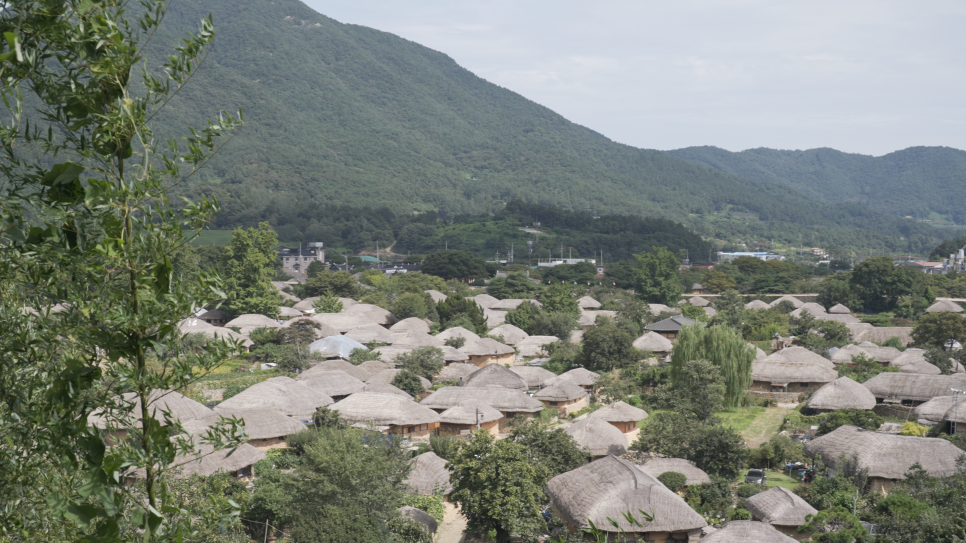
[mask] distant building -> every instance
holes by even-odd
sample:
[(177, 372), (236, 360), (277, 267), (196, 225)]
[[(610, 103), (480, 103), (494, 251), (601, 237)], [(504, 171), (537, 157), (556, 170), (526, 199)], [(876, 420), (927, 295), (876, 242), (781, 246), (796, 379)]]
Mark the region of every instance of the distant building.
[(308, 267), (310, 263), (315, 261), (324, 262), (325, 258), (325, 253), (322, 242), (313, 242), (307, 244), (299, 249), (279, 248), (278, 253), (284, 271), (299, 271), (304, 272)]
[(539, 259), (537, 265), (539, 267), (552, 267), (563, 264), (570, 265), (586, 262), (596, 265), (596, 259), (588, 258), (548, 258), (546, 259)]
[(753, 257), (765, 261), (775, 260), (780, 261), (784, 261), (785, 257), (779, 255), (766, 252), (718, 252), (719, 261), (728, 262), (740, 257)]
[(927, 274), (946, 274), (947, 269), (943, 262), (934, 262), (913, 261), (909, 262), (903, 262), (899, 263), (899, 266), (915, 269)]

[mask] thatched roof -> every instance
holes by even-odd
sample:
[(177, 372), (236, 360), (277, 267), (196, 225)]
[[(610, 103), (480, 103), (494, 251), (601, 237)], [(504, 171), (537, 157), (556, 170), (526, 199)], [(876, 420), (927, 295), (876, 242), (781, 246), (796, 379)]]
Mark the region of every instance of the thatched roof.
[(943, 375), (930, 375), (888, 372), (884, 372), (873, 377), (862, 384), (876, 397), (884, 400), (897, 402), (904, 401), (925, 402), (936, 397), (949, 395), (952, 388), (961, 389), (966, 388), (966, 378), (963, 374)]
[(434, 379), (436, 381), (442, 381), (451, 380), (460, 381), (465, 377), (479, 370), (478, 366), (472, 364), (460, 363), (454, 363), (446, 366)]
[[(580, 528), (589, 528), (591, 520), (601, 530), (612, 530), (609, 517), (618, 521), (620, 528), (627, 532), (665, 532), (697, 529), (707, 525), (702, 516), (689, 507), (685, 501), (654, 478), (627, 461), (613, 456), (608, 456), (552, 478), (547, 484), (546, 491), (560, 515), (569, 523)], [(640, 511), (653, 515), (654, 521), (645, 523), (643, 527), (633, 525), (624, 519), (623, 513)]]
[(766, 382), (774, 384), (786, 384), (794, 382), (815, 383), (828, 383), (839, 377), (836, 371), (817, 364), (793, 362), (777, 358), (772, 355), (760, 361), (752, 362), (752, 377), (754, 381)]
[(765, 359), (768, 356), (767, 353), (760, 348), (755, 345), (751, 343), (746, 343), (749, 347), (755, 350), (755, 359), (756, 361)]
[(949, 422), (954, 422), (958, 424), (962, 423), (966, 423), (966, 404), (961, 401), (953, 404), (947, 411), (943, 417), (943, 420)]
[(310, 420), (318, 407), (332, 405), (332, 398), (300, 382), (287, 377), (275, 377), (249, 387), (238, 394), (222, 402), (214, 408), (216, 412), (250, 408), (262, 408), (273, 409), (284, 415), (295, 417), (301, 420)]
[(317, 340), (308, 345), (308, 351), (318, 353), (324, 356), (348, 358), (353, 350), (358, 349), (363, 349), (368, 350), (363, 344), (351, 338), (341, 335), (334, 335)]
[(803, 347), (794, 346), (782, 349), (763, 359), (763, 361), (785, 361), (794, 363), (809, 364), (813, 364), (830, 369), (834, 369), (835, 365), (830, 360)]
[(600, 302), (588, 296), (584, 296), (577, 300), (580, 309), (589, 310), (597, 309), (601, 306)]
[(314, 311), (314, 303), (321, 298), (319, 296), (306, 298), (300, 301), (293, 305), (293, 308), (305, 312)]
[(496, 356), (515, 353), (514, 349), (491, 338), (481, 338), (474, 341), (467, 341), (465, 345), (458, 350), (469, 356)]
[(493, 328), (505, 323), (506, 311), (494, 310), (488, 309), (484, 309), (484, 317), (486, 318), (487, 326)]
[(371, 376), (376, 374), (387, 369), (392, 369), (392, 366), (384, 362), (377, 360), (371, 360), (360, 363), (357, 367), (367, 372)]
[[(181, 332), (186, 334), (191, 333), (200, 333), (204, 330), (209, 330), (216, 327), (199, 318), (192, 317), (178, 322), (178, 327)], [(31, 312), (36, 310), (30, 309)]]
[(537, 307), (542, 307), (542, 303), (533, 299), (506, 299), (502, 300), (499, 300), (491, 305), (488, 309), (495, 310), (502, 310), (506, 311), (515, 309), (524, 302), (530, 303)]
[(842, 347), (831, 356), (832, 361), (837, 364), (850, 363), (853, 357), (863, 354), (881, 363), (889, 363), (900, 356), (902, 352), (892, 347), (882, 347), (869, 343), (868, 344), (856, 345), (852, 344)]
[(221, 409), (217, 413), (213, 412), (208, 416), (195, 422), (193, 433), (200, 434), (204, 433), (206, 428), (213, 426), (218, 423), (221, 417), (229, 418), (233, 417), (243, 420), (245, 432), (249, 439), (266, 439), (282, 437), (306, 430), (306, 425), (295, 419), (284, 415), (273, 409), (259, 408), (239, 409)]
[(491, 364), (481, 368), (464, 378), (462, 383), (464, 387), (500, 387), (510, 389), (525, 391), (529, 388), (526, 381), (520, 376), (499, 364)]
[(286, 321), (282, 326), (282, 328), (290, 327), (299, 322), (305, 320), (309, 320), (316, 324), (320, 328), (314, 329), (315, 339), (319, 339), (335, 335), (339, 335), (339, 331), (333, 327), (328, 325), (319, 323), (308, 317), (300, 317), (302, 318), (297, 318)]
[[(168, 390), (152, 390), (148, 396), (148, 412), (163, 425), (166, 425), (164, 411), (169, 412), (172, 418), (183, 423), (208, 417), (214, 413), (211, 409), (177, 392)], [(113, 415), (109, 418), (104, 416), (103, 410), (96, 410), (88, 416), (88, 423), (92, 426), (102, 429), (130, 426), (130, 422), (120, 421), (114, 421), (119, 417), (120, 413)], [(118, 399), (119, 403), (131, 405), (130, 413), (134, 421), (138, 421), (140, 414), (141, 402), (135, 393), (124, 393)], [(135, 426), (140, 428), (140, 422), (136, 422)]]
[(582, 311), (578, 319), (578, 324), (581, 326), (590, 326), (595, 325), (598, 316), (603, 316), (612, 318), (616, 318), (616, 311), (604, 310), (598, 310), (596, 311)]
[(321, 324), (330, 326), (342, 333), (369, 325), (380, 324), (365, 314), (352, 314), (344, 312), (342, 313), (322, 313), (314, 315), (310, 318)]
[(823, 386), (810, 397), (806, 405), (809, 409), (824, 410), (834, 410), (850, 408), (869, 410), (873, 409), (876, 404), (875, 396), (864, 386), (847, 377), (841, 377)]
[(925, 356), (926, 352), (924, 349), (914, 348), (908, 348), (891, 361), (890, 365), (897, 367), (900, 367), (911, 364), (918, 364), (926, 362)]
[(303, 380), (315, 373), (333, 371), (341, 371), (361, 381), (368, 379), (373, 373), (361, 366), (356, 366), (342, 359), (321, 361), (309, 369), (302, 372), (297, 378), (297, 380)]
[(345, 307), (342, 314), (353, 315), (363, 315), (376, 322), (376, 324), (385, 325), (391, 324), (396, 321), (395, 317), (388, 310), (372, 304), (358, 303), (349, 307)]
[(713, 308), (709, 306), (703, 308), (704, 311), (707, 316), (707, 317), (712, 318), (717, 315), (717, 311)]
[(701, 296), (692, 296), (689, 301), (690, 305), (697, 307), (705, 307), (710, 304), (709, 300)]
[(900, 367), (900, 372), (905, 373), (929, 375), (941, 375), (942, 371), (936, 366), (925, 361), (907, 364)]
[(638, 349), (654, 352), (670, 352), (673, 347), (673, 343), (668, 339), (653, 331), (648, 331), (634, 341), (633, 346)]
[(564, 431), (571, 436), (580, 448), (593, 457), (611, 455), (618, 456), (626, 454), (629, 444), (625, 435), (613, 425), (599, 418), (592, 418), (588, 417), (573, 424)]
[(280, 306), (278, 310), (278, 317), (282, 319), (290, 319), (302, 317), (304, 314), (300, 311), (291, 307)]
[(438, 523), (430, 514), (420, 509), (410, 506), (402, 506), (397, 509), (401, 517), (407, 518), (417, 523), (422, 526), (424, 530), (430, 534), (435, 534), (438, 528)]
[[(913, 413), (919, 423), (929, 426), (942, 422), (945, 415), (954, 404), (964, 399), (959, 396), (950, 395), (948, 396), (938, 396), (914, 408)], [(966, 409), (966, 404), (959, 406)]]
[(348, 331), (344, 335), (362, 344), (375, 342), (386, 343), (391, 343), (393, 339), (393, 334), (385, 328), (376, 324), (368, 324)]
[[(387, 369), (372, 375), (366, 382), (367, 384), (380, 383), (384, 383), (391, 384), (393, 380), (402, 370), (400, 369)], [(428, 380), (420, 376), (419, 378), (424, 390), (430, 390), (432, 387), (432, 383)]]
[(559, 377), (572, 382), (581, 386), (587, 387), (595, 384), (600, 375), (584, 368), (575, 368), (560, 375)]
[(440, 348), (444, 346), (443, 340), (426, 333), (415, 331), (406, 331), (404, 332), (397, 332), (391, 333), (391, 338), (389, 342), (395, 347), (407, 347), (413, 349), (423, 347), (438, 347)]
[(828, 313), (825, 308), (825, 307), (820, 304), (812, 302), (807, 302), (802, 305), (801, 309), (805, 310), (815, 316), (824, 315)]
[(770, 306), (766, 302), (759, 300), (753, 300), (745, 304), (745, 309), (750, 310), (755, 310), (755, 311), (769, 308)]
[(576, 400), (587, 396), (587, 392), (581, 386), (559, 378), (556, 383), (551, 386), (541, 389), (532, 396), (538, 400), (551, 402), (568, 401)]
[(519, 390), (494, 387), (450, 387), (440, 388), (422, 400), (421, 404), (432, 409), (442, 411), (463, 403), (474, 402), (483, 402), (502, 412), (523, 412), (534, 413), (540, 411), (544, 408), (542, 403)]
[(470, 297), (465, 298), (474, 302), (480, 307), (484, 309), (488, 309), (500, 301), (496, 298), (487, 294), (481, 294), (476, 296)]
[(336, 370), (334, 371), (317, 372), (305, 375), (300, 381), (312, 388), (332, 397), (339, 396), (345, 396), (360, 391), (365, 387), (365, 382), (342, 371)]
[(529, 337), (529, 335), (521, 329), (511, 324), (503, 324), (492, 329), (488, 334), (493, 337), (502, 336), (506, 344), (515, 345)]
[(850, 324), (861, 323), (861, 320), (851, 315), (841, 314), (824, 314), (816, 319), (821, 320), (839, 322), (845, 324)]
[(787, 489), (780, 486), (776, 486), (767, 491), (757, 494), (746, 499), (745, 506), (752, 514), (754, 518), (768, 524), (782, 526), (800, 526), (806, 523), (806, 516), (817, 514), (817, 510), (800, 497)]
[(434, 302), (438, 303), (447, 299), (447, 295), (435, 290), (432, 289), (424, 291), (424, 292), (430, 295)]
[(802, 301), (792, 296), (785, 295), (769, 303), (769, 307), (774, 307), (778, 305), (783, 301), (788, 301), (792, 303), (796, 309), (800, 308), (805, 304)]
[(446, 466), (447, 462), (433, 452), (427, 452), (417, 456), (410, 460), (411, 470), (405, 482), (417, 493), (423, 495), (431, 495), (440, 490), (445, 496), (452, 492), (453, 487), (450, 481), (450, 473)]
[(554, 336), (538, 336), (534, 335), (527, 338), (516, 344), (516, 348), (520, 356), (528, 358), (547, 356), (547, 351), (546, 346), (557, 342), (559, 339)]
[(638, 422), (645, 419), (649, 416), (645, 410), (632, 406), (622, 401), (618, 401), (593, 412), (588, 416), (594, 418), (599, 418), (608, 422)]
[(769, 524), (747, 520), (734, 520), (723, 525), (721, 529), (717, 530), (701, 539), (701, 543), (797, 543), (797, 540), (784, 534)]
[[(415, 349), (414, 347), (406, 346), (393, 346), (382, 346), (372, 349), (372, 352), (379, 354), (381, 359), (388, 361), (392, 364), (397, 357), (408, 353)], [(388, 369), (387, 367), (382, 369)]]
[(406, 392), (388, 383), (373, 383), (371, 384), (367, 384), (360, 392), (372, 393), (389, 394), (395, 395), (409, 399), (412, 399), (412, 396)]
[(946, 300), (937, 300), (934, 304), (930, 305), (925, 311), (927, 313), (946, 312), (957, 313), (963, 313), (964, 311), (963, 307), (954, 302)]
[[(453, 407), (443, 411), (440, 415), (440, 422), (452, 424), (471, 424), (492, 422), (503, 418), (502, 413), (486, 403), (480, 402), (468, 402)], [(477, 421), (478, 413), (481, 420)]]
[(439, 422), (439, 415), (434, 411), (418, 404), (412, 400), (393, 394), (387, 394), (364, 392), (358, 392), (332, 405), (331, 409), (339, 411), (340, 417), (350, 425), (365, 425), (370, 423), (376, 426), (393, 426), (425, 424)]
[(442, 331), (434, 337), (443, 341), (457, 337), (462, 337), (468, 342), (480, 339), (480, 336), (462, 327), (455, 327)]
[(851, 458), (855, 456), (858, 461), (858, 469), (869, 469), (869, 476), (894, 480), (903, 479), (910, 466), (918, 462), (933, 477), (949, 477), (957, 472), (956, 461), (964, 452), (951, 443), (943, 439), (895, 435), (860, 429), (851, 425), (844, 425), (829, 433), (814, 439), (804, 445), (804, 453), (811, 458), (821, 454), (823, 462), (830, 467), (836, 468), (840, 457)]
[(685, 475), (688, 485), (711, 483), (711, 480), (707, 473), (696, 467), (694, 463), (686, 459), (672, 458), (655, 458), (646, 461), (641, 469), (656, 479), (665, 472), (676, 472)]
[(411, 317), (402, 320), (396, 323), (389, 328), (390, 331), (395, 332), (415, 331), (428, 334), (431, 330), (431, 326), (423, 320), (415, 317)]
[[(257, 462), (266, 458), (266, 454), (246, 442), (234, 448), (223, 449), (215, 451), (213, 445), (201, 443), (196, 437), (193, 453), (177, 457), (171, 467), (171, 474), (178, 479), (184, 479), (196, 474), (203, 476), (210, 476), (220, 471), (231, 472), (237, 471), (253, 465)], [(141, 468), (133, 473), (135, 478), (145, 478), (145, 471)]]
[(883, 343), (893, 337), (898, 337), (904, 346), (912, 343), (912, 327), (875, 327), (867, 323), (846, 323), (847, 328), (849, 328), (852, 341), (863, 342), (867, 341), (879, 344)]
[(673, 308), (669, 306), (662, 304), (647, 304), (650, 310), (654, 315), (658, 315), (662, 313), (671, 313), (680, 314), (682, 311), (678, 308)]
[(469, 356), (455, 348), (447, 345), (443, 345), (442, 347), (438, 347), (443, 351), (443, 357), (444, 361), (448, 363), (457, 362), (461, 362), (469, 360)]
[(841, 304), (837, 304), (828, 309), (828, 314), (851, 314), (851, 310), (847, 307)]
[(236, 327), (240, 329), (242, 334), (247, 334), (258, 328), (277, 328), (282, 325), (276, 320), (266, 316), (258, 314), (245, 314), (237, 317), (224, 325), (225, 328), (231, 328)]
[(530, 389), (541, 388), (548, 385), (550, 380), (557, 380), (557, 375), (539, 366), (513, 366), (509, 370), (524, 379)]

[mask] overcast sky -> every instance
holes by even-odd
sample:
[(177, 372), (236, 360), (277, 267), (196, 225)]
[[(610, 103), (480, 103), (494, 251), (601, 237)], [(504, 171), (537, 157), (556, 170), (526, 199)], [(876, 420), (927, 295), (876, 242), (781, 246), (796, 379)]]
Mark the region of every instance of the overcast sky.
[(303, 0), (319, 12), (344, 23), (358, 24), (390, 32), (447, 54), (464, 67), (494, 83), (506, 87), (612, 139), (638, 147), (668, 149), (709, 144), (735, 151), (757, 147), (800, 149), (825, 147), (877, 156), (915, 145), (944, 146), (966, 149), (966, 63), (962, 57), (966, 38), (966, 2), (941, 0), (922, 2), (882, 0), (831, 1), (723, 0), (707, 1), (571, 0)]

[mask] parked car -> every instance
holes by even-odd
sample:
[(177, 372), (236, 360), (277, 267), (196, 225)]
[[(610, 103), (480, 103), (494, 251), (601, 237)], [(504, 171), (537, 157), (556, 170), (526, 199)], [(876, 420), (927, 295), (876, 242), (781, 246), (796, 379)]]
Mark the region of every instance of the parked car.
[(745, 479), (745, 483), (760, 484), (765, 484), (767, 479), (764, 469), (750, 469), (746, 475)]

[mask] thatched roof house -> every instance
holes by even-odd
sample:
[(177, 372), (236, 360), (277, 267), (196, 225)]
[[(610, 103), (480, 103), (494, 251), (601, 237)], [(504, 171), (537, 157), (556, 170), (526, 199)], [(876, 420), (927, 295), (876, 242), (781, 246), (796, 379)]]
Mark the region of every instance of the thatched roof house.
[[(638, 539), (667, 540), (673, 534), (677, 539), (694, 541), (700, 534), (700, 529), (707, 525), (702, 516), (689, 507), (685, 501), (654, 478), (627, 461), (613, 456), (609, 456), (550, 479), (545, 489), (555, 511), (573, 531), (590, 527), (589, 520), (604, 531), (613, 530), (608, 519), (615, 519), (623, 531), (630, 533), (639, 533)], [(624, 513), (644, 511), (654, 516), (653, 522), (645, 522), (642, 527), (633, 525), (624, 518)]]
[(763, 360), (767, 361), (771, 360), (805, 364), (813, 364), (821, 366), (828, 369), (835, 369), (835, 365), (830, 360), (803, 347), (795, 346), (791, 347), (787, 347), (776, 352)]
[(380, 324), (365, 314), (353, 314), (342, 312), (344, 313), (323, 313), (314, 315), (310, 318), (321, 324), (329, 326), (342, 333), (368, 325)]
[(431, 536), (435, 535), (438, 529), (438, 524), (434, 517), (422, 510), (411, 506), (404, 506), (397, 508), (397, 510), (401, 517), (412, 520)]
[(840, 409), (852, 408), (870, 410), (876, 406), (876, 398), (867, 388), (847, 377), (840, 377), (817, 390), (809, 399), (806, 404), (807, 409), (820, 412), (834, 411)]
[(364, 362), (363, 362), (357, 367), (367, 372), (371, 376), (376, 374), (387, 369), (392, 369), (392, 366), (386, 363), (379, 360), (369, 360)]
[(304, 320), (308, 320), (316, 324), (320, 328), (314, 329), (315, 339), (319, 339), (335, 335), (339, 335), (339, 331), (328, 325), (319, 323), (309, 317), (303, 317), (299, 318), (295, 318), (287, 321), (282, 325), (283, 329), (294, 325)]
[(640, 468), (646, 473), (652, 476), (656, 479), (661, 475), (667, 472), (673, 472), (680, 473), (686, 477), (687, 485), (711, 483), (711, 480), (707, 473), (696, 467), (694, 463), (686, 459), (674, 458), (653, 458), (645, 462)]
[(307, 386), (302, 382), (286, 377), (275, 377), (251, 386), (240, 393), (220, 403), (213, 409), (217, 412), (228, 412), (236, 409), (259, 408), (273, 409), (284, 415), (306, 421), (310, 420), (318, 407), (327, 406), (333, 404), (333, 399), (327, 395)]
[(358, 392), (332, 405), (331, 409), (338, 411), (342, 420), (351, 425), (361, 427), (372, 425), (386, 433), (396, 433), (415, 438), (427, 438), (439, 426), (439, 415), (434, 411), (406, 398), (393, 394)]
[(392, 325), (389, 330), (393, 332), (398, 332), (413, 331), (427, 334), (430, 333), (431, 329), (430, 325), (423, 320), (415, 317), (411, 317), (402, 320)]
[(533, 299), (505, 299), (497, 301), (487, 309), (508, 311), (516, 308), (520, 305), (525, 302), (529, 303), (537, 307), (542, 307), (542, 303)]
[(499, 387), (524, 391), (528, 390), (528, 386), (525, 380), (515, 373), (500, 365), (492, 364), (479, 369), (463, 379), (462, 385), (465, 387)]
[(467, 343), (480, 339), (480, 336), (469, 330), (462, 327), (454, 327), (443, 331), (436, 335), (435, 337), (440, 340), (445, 341), (445, 340), (457, 337), (461, 337), (465, 339)]
[(592, 326), (596, 325), (597, 318), (601, 316), (612, 318), (616, 318), (616, 311), (606, 310), (598, 310), (596, 311), (581, 311), (578, 322), (581, 328), (585, 330)]
[[(148, 411), (162, 426), (166, 425), (164, 412), (169, 412), (171, 417), (183, 424), (208, 417), (214, 413), (211, 409), (177, 392), (168, 390), (152, 390), (148, 396)], [(96, 428), (114, 431), (117, 438), (123, 437), (127, 430), (133, 423), (135, 427), (140, 428), (139, 420), (141, 405), (140, 400), (135, 393), (124, 393), (118, 399), (120, 404), (126, 404), (130, 406), (129, 418), (119, 413), (114, 413), (108, 416), (100, 409), (95, 411), (88, 416), (88, 424)]]
[(707, 317), (712, 318), (717, 315), (717, 311), (713, 307), (707, 306), (703, 308), (703, 309)]
[(838, 378), (837, 372), (822, 365), (808, 362), (791, 361), (778, 354), (774, 354), (752, 364), (752, 377), (753, 383), (750, 389), (759, 391), (800, 392), (814, 391), (823, 385), (831, 382)]
[(587, 391), (592, 392), (596, 382), (600, 376), (598, 373), (582, 368), (575, 368), (560, 375), (559, 378), (572, 382), (582, 387)]
[(778, 305), (784, 301), (788, 301), (797, 309), (801, 308), (805, 304), (802, 301), (792, 296), (785, 295), (769, 303), (769, 307), (774, 307)]
[(490, 330), (489, 335), (493, 337), (501, 336), (506, 344), (511, 345), (515, 345), (531, 336), (521, 329), (511, 324), (503, 324)]
[(554, 336), (545, 336), (533, 335), (517, 343), (516, 348), (521, 357), (531, 358), (547, 356), (547, 351), (546, 347), (560, 340)]
[(515, 357), (515, 350), (511, 347), (501, 343), (491, 338), (483, 338), (473, 341), (469, 341), (462, 347), (458, 350), (469, 356), (469, 363), (482, 367), (489, 364), (512, 364)]
[(207, 417), (192, 422), (190, 432), (197, 435), (205, 433), (207, 429), (217, 424), (221, 417), (229, 418), (234, 417), (243, 421), (245, 433), (249, 439), (247, 443), (261, 450), (265, 450), (285, 446), (285, 440), (286, 436), (298, 433), (306, 430), (306, 425), (299, 421), (284, 415), (272, 409), (258, 408), (240, 409), (221, 409), (217, 413), (213, 412)]
[(548, 408), (556, 409), (559, 416), (565, 416), (578, 411), (589, 405), (588, 393), (584, 388), (576, 384), (559, 378), (553, 385), (540, 390), (533, 395), (533, 398), (539, 400)]
[(572, 436), (577, 445), (594, 459), (611, 455), (618, 456), (626, 454), (629, 444), (624, 433), (606, 421), (599, 418), (588, 418), (576, 422), (565, 430), (568, 435)]
[(406, 331), (404, 332), (397, 332), (391, 333), (391, 337), (390, 342), (393, 347), (403, 347), (412, 349), (424, 347), (435, 347), (440, 348), (444, 347), (444, 341), (436, 336), (416, 331)]
[(364, 388), (360, 392), (372, 393), (391, 394), (412, 400), (412, 396), (406, 392), (388, 383), (373, 383), (371, 384), (366, 384)]
[(300, 311), (291, 307), (280, 306), (277, 314), (280, 319), (289, 320), (297, 318), (303, 317), (303, 313)]
[(770, 306), (766, 302), (759, 300), (752, 300), (744, 305), (746, 310), (752, 310), (756, 311), (764, 309), (768, 309)]
[(538, 366), (514, 366), (508, 369), (514, 373), (520, 376), (527, 384), (529, 390), (534, 391), (549, 386), (550, 382), (557, 379), (557, 375), (550, 371)]
[(869, 481), (877, 491), (888, 492), (894, 481), (904, 479), (906, 473), (912, 465), (918, 462), (926, 472), (935, 477), (949, 477), (957, 472), (957, 460), (964, 452), (950, 442), (942, 439), (885, 434), (846, 425), (804, 444), (805, 455), (813, 458), (819, 455), (828, 467), (837, 468), (840, 458), (857, 459), (859, 469), (868, 469)]
[(694, 296), (690, 298), (689, 303), (691, 306), (700, 307), (705, 307), (709, 305), (710, 301), (705, 298), (701, 296)]
[(601, 306), (600, 302), (588, 296), (584, 296), (577, 300), (580, 309), (587, 310), (592, 310), (597, 309)]
[(966, 422), (966, 405), (962, 402), (956, 402), (947, 410), (942, 421), (950, 423), (949, 429), (950, 434), (960, 435), (966, 433), (966, 428), (963, 427)]
[(700, 543), (797, 543), (797, 540), (781, 532), (772, 525), (756, 521), (742, 520), (736, 520), (725, 523), (720, 529), (702, 538)]
[(955, 313), (963, 313), (964, 311), (962, 306), (954, 302), (947, 300), (937, 300), (934, 304), (930, 305), (925, 311), (927, 313), (948, 312)]
[(648, 331), (634, 341), (633, 346), (638, 349), (645, 350), (658, 354), (665, 354), (670, 352), (673, 347), (673, 343), (665, 337), (653, 331)]
[(393, 324), (396, 320), (392, 313), (385, 309), (372, 304), (358, 303), (349, 307), (345, 307), (342, 314), (353, 315), (363, 315), (372, 320), (377, 324), (382, 325), (388, 325)]
[(656, 315), (660, 315), (661, 313), (665, 313), (680, 314), (681, 310), (678, 308), (673, 308), (669, 306), (662, 304), (647, 304), (652, 314)]
[(326, 360), (318, 363), (307, 370), (303, 371), (296, 379), (303, 380), (316, 373), (332, 371), (341, 371), (363, 382), (374, 374), (367, 369), (361, 366), (356, 366), (345, 360), (338, 359)]
[(282, 325), (275, 319), (259, 314), (243, 314), (228, 322), (224, 326), (227, 328), (239, 328), (239, 333), (247, 335), (252, 331), (259, 328), (277, 328)]
[(936, 397), (950, 395), (950, 389), (966, 389), (966, 375), (962, 374), (944, 375), (930, 375), (887, 372), (876, 375), (862, 384), (876, 397), (878, 403), (900, 403), (904, 405), (915, 406), (926, 402)]
[(519, 390), (499, 388), (455, 387), (440, 387), (420, 402), (422, 406), (441, 412), (462, 403), (481, 402), (489, 405), (503, 413), (504, 417), (511, 418), (518, 414), (526, 416), (531, 416), (544, 408), (542, 403)]
[(450, 479), (450, 472), (446, 467), (446, 461), (433, 452), (427, 452), (416, 456), (410, 460), (411, 470), (405, 482), (410, 487), (419, 495), (432, 495), (438, 492), (442, 493), (444, 497), (449, 495), (453, 489)]
[(438, 303), (447, 299), (447, 295), (435, 290), (432, 289), (424, 291), (424, 292), (430, 295), (434, 302), (438, 304)]
[(881, 344), (893, 337), (897, 337), (904, 346), (906, 346), (912, 343), (912, 327), (875, 327), (869, 323), (845, 323), (850, 332), (851, 340), (859, 342), (869, 342)]
[(760, 348), (755, 345), (751, 343), (747, 343), (748, 347), (755, 350), (755, 361), (762, 360), (768, 356), (768, 354)]
[(460, 382), (462, 382), (462, 379), (479, 370), (480, 368), (473, 364), (459, 363), (454, 363), (446, 366), (433, 380), (438, 382), (450, 380)]
[(440, 432), (455, 435), (464, 435), (477, 429), (479, 423), (479, 429), (489, 431), (496, 437), (499, 432), (499, 423), (503, 416), (501, 412), (483, 402), (468, 402), (453, 407), (440, 413)]
[(751, 512), (754, 519), (780, 528), (794, 529), (806, 523), (806, 516), (818, 514), (817, 510), (800, 497), (789, 490), (780, 486), (776, 486), (766, 491), (750, 497), (745, 500), (745, 508)]
[(384, 343), (392, 343), (393, 339), (393, 334), (383, 327), (377, 324), (370, 324), (351, 329), (343, 335), (362, 344), (375, 342)]
[(470, 297), (465, 298), (474, 302), (480, 307), (484, 309), (489, 309), (495, 304), (499, 302), (500, 300), (490, 295), (484, 293), (476, 296)]
[[(228, 321), (227, 316), (221, 309), (213, 309), (212, 310), (208, 310), (201, 314), (198, 318), (203, 321), (214, 326), (223, 326)], [(57, 304), (51, 309), (51, 313), (63, 311), (64, 306)], [(58, 306), (61, 308), (60, 311), (57, 311)]]
[(900, 350), (890, 347), (881, 347), (870, 344), (857, 345), (851, 344), (838, 349), (835, 353), (831, 355), (831, 359), (834, 364), (851, 364), (853, 358), (862, 355), (875, 360), (880, 363), (886, 364), (891, 362), (901, 354)]
[(483, 309), (485, 319), (486, 317), (487, 326), (492, 328), (501, 325), (505, 323), (505, 319), (507, 312), (505, 311), (489, 309)]
[(469, 356), (455, 348), (447, 345), (440, 347), (443, 353), (443, 358), (445, 363), (450, 364), (456, 362), (464, 362), (469, 360)]
[[(935, 397), (925, 402), (914, 408), (912, 412), (919, 424), (930, 426), (939, 423), (943, 421), (946, 413), (959, 401), (961, 402), (964, 398), (957, 396), (951, 395), (949, 396), (941, 396)], [(966, 404), (959, 406), (966, 409)]]
[(828, 314), (851, 314), (851, 310), (847, 307), (841, 304), (837, 304), (828, 309)]
[(331, 397), (336, 401), (361, 390), (365, 387), (365, 383), (361, 380), (343, 371), (335, 370), (333, 371), (317, 372), (305, 375), (300, 381), (313, 389)]
[(644, 410), (630, 405), (622, 401), (618, 401), (609, 405), (590, 413), (589, 417), (604, 420), (611, 424), (624, 433), (629, 443), (633, 443), (639, 433), (639, 423), (648, 417), (648, 413)]
[[(177, 479), (186, 479), (193, 475), (209, 476), (219, 472), (226, 472), (235, 477), (250, 477), (252, 473), (252, 466), (259, 461), (266, 458), (265, 453), (248, 443), (244, 443), (234, 448), (228, 448), (215, 451), (213, 445), (201, 443), (200, 439), (195, 438), (194, 452), (176, 457), (174, 463), (177, 467), (172, 469), (172, 475)], [(145, 478), (145, 472), (142, 468), (133, 473), (134, 478)]]
[[(366, 384), (381, 383), (391, 384), (394, 379), (402, 370), (400, 369), (388, 369), (379, 372), (373, 375), (368, 379), (366, 380)], [(420, 383), (422, 384), (424, 390), (430, 390), (432, 387), (432, 382), (423, 377), (419, 376)]]

